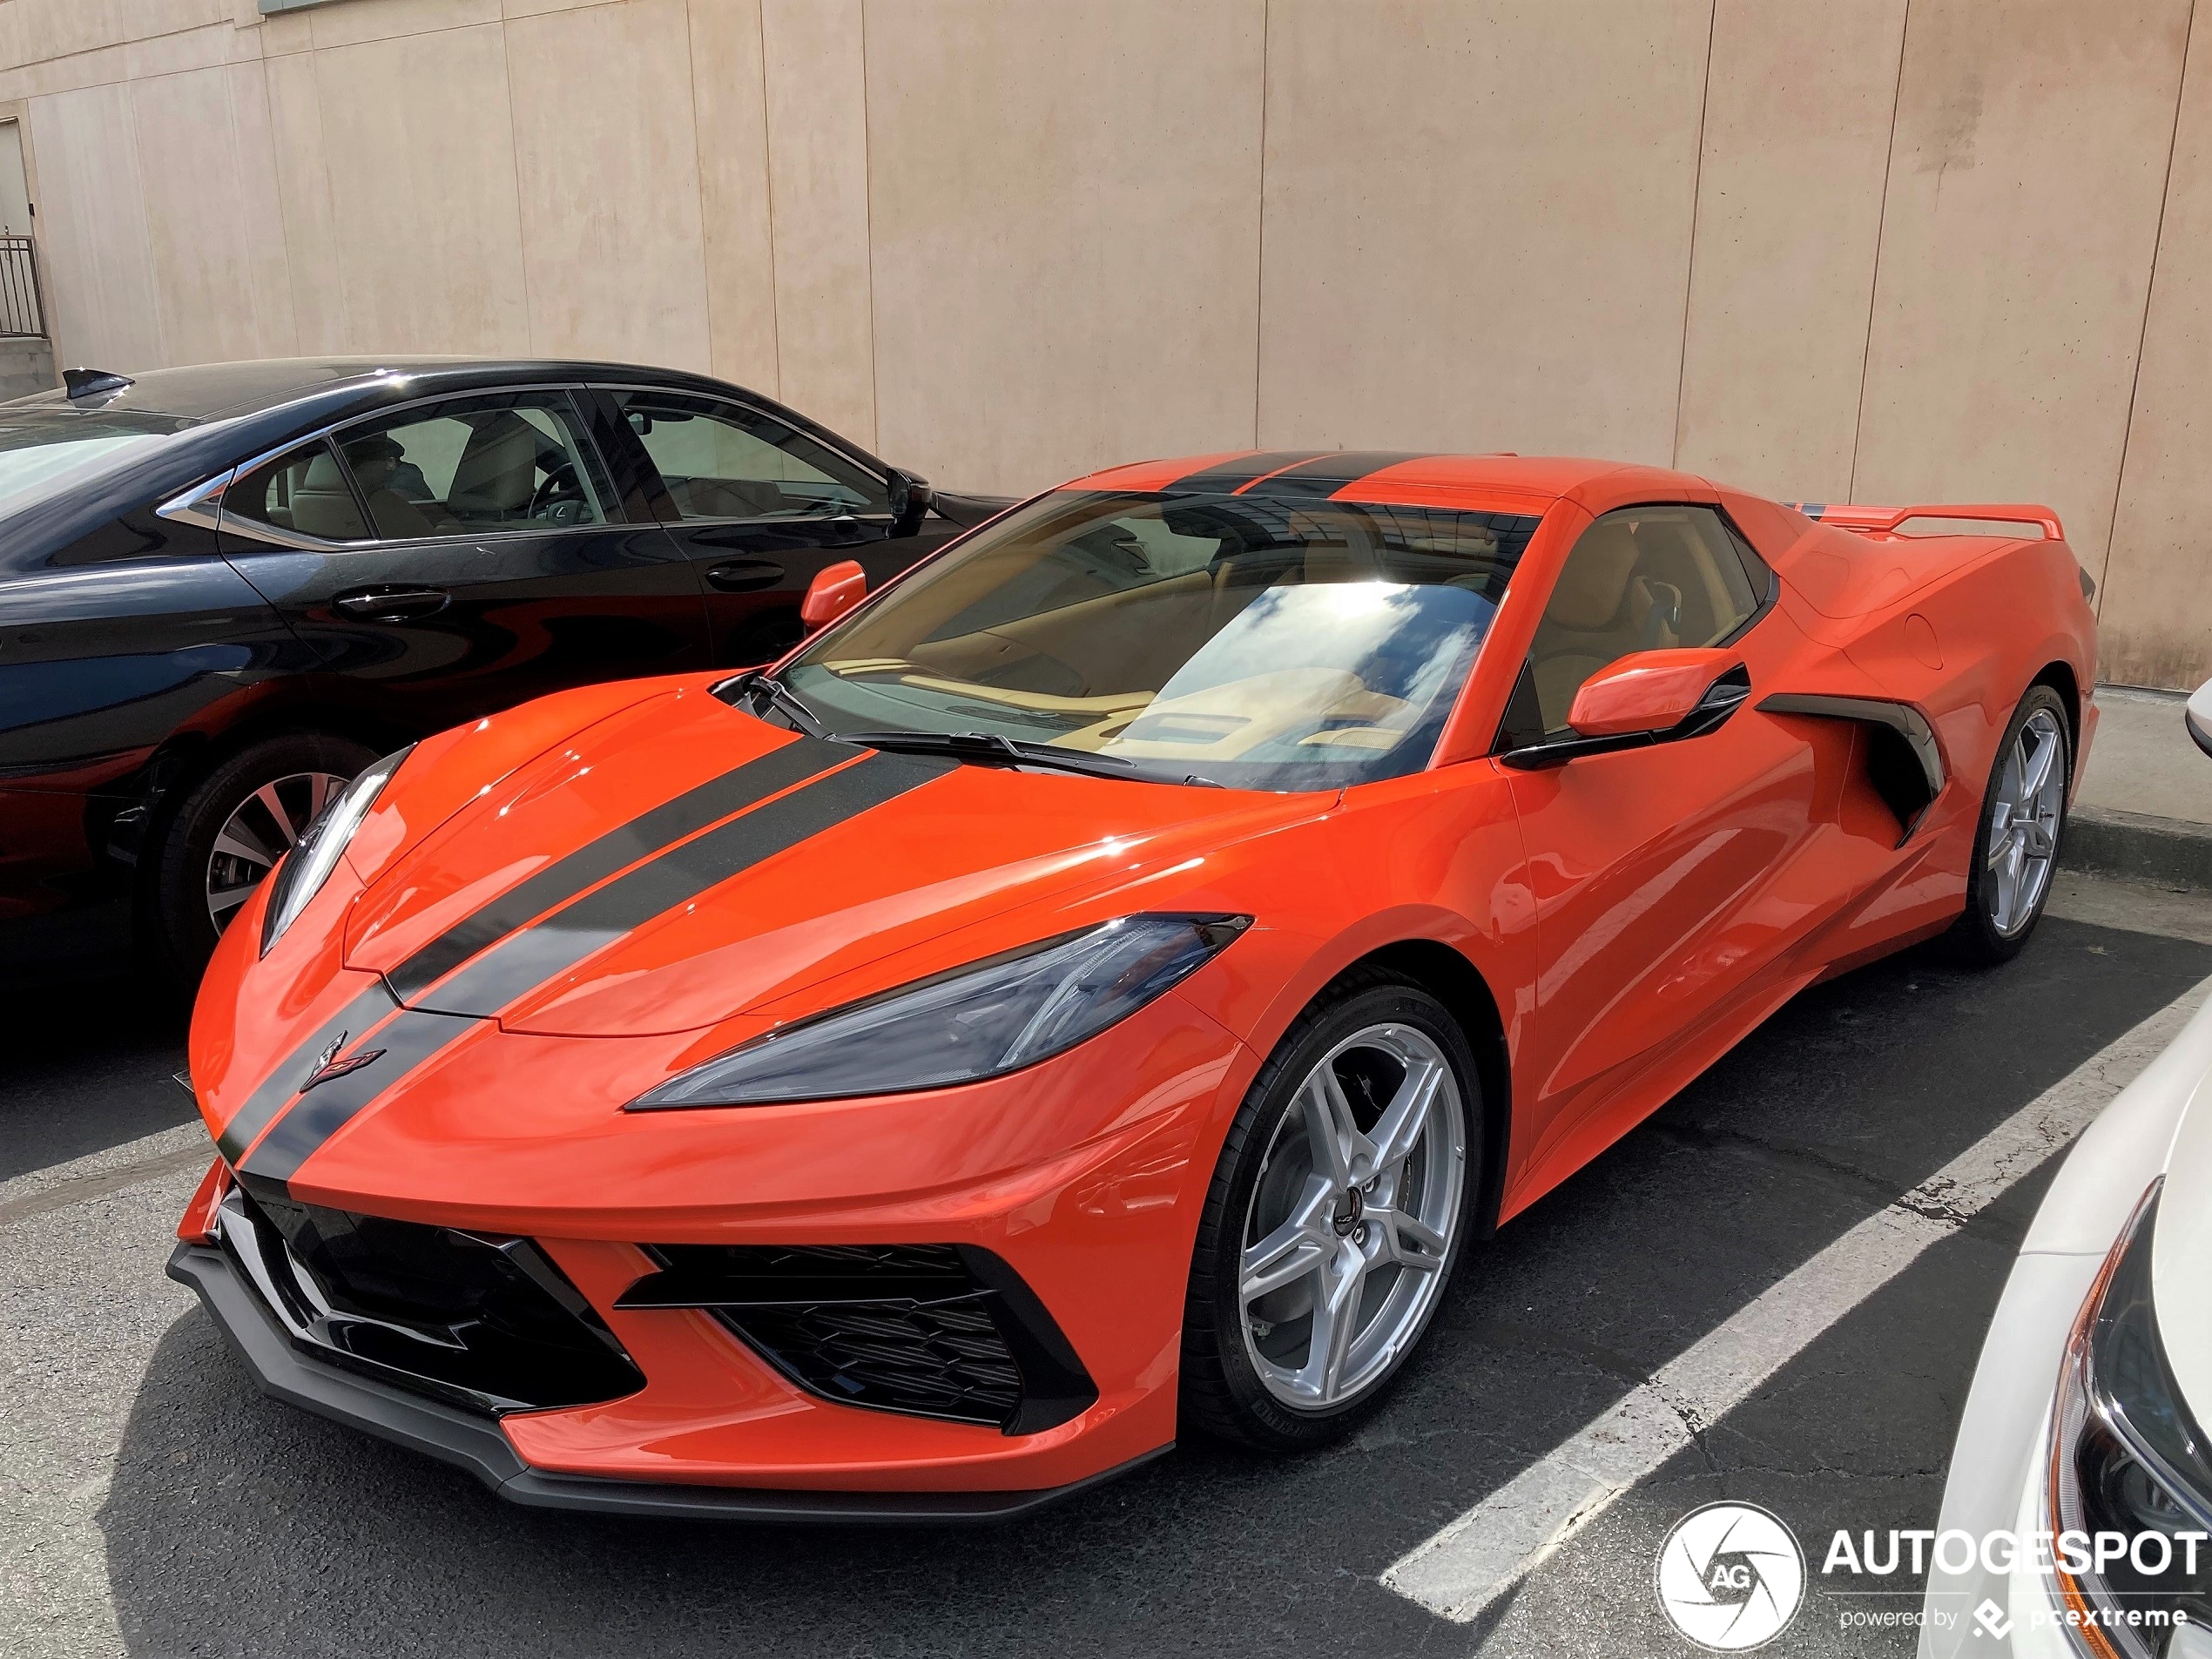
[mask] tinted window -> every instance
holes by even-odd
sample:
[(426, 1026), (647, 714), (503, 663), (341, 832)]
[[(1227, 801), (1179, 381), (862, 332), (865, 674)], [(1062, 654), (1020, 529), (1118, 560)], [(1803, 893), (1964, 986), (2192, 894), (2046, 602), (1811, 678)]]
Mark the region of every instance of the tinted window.
[(171, 416), (118, 412), (81, 413), (72, 410), (0, 410), (0, 509), (13, 508), (44, 494), (80, 487), (120, 465), (159, 448), (166, 437), (191, 423)]
[(1327, 788), (1417, 771), (1426, 763), (1536, 520), (1528, 516), (1244, 496), (1064, 492), (1000, 520), (907, 579), (846, 626), (833, 628), (789, 669), (786, 678), (835, 731), (984, 732), (1128, 759), (1143, 776), (1270, 789)]
[(880, 515), (890, 511), (885, 481), (780, 421), (743, 407), (658, 394), (624, 392), (614, 395), (664, 482), (680, 517), (686, 520), (752, 519), (829, 514)]
[(226, 518), (251, 520), (285, 532), (331, 541), (367, 540), (371, 533), (334, 451), (326, 441), (316, 440), (265, 463), (233, 482), (224, 493), (223, 511)]
[(380, 538), (396, 540), (534, 528), (553, 529), (604, 523), (610, 493), (569, 399), (562, 393), (531, 393), (456, 400), (343, 430), (336, 437)]
[(1751, 618), (1762, 600), (1726, 523), (1711, 509), (1691, 506), (1651, 506), (1618, 510), (1598, 518), (1575, 543), (1556, 582), (1532, 646), (1528, 665), (1545, 732), (1563, 731), (1575, 694), (1584, 681), (1622, 656), (1642, 650), (1716, 645)]

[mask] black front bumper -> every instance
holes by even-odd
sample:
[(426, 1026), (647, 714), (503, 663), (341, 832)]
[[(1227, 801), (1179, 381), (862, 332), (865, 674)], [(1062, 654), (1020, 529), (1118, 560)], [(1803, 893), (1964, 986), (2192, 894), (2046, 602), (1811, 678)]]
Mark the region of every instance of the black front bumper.
[(169, 1263), (168, 1276), (193, 1288), (264, 1393), (472, 1473), (502, 1499), (533, 1507), (665, 1518), (832, 1523), (941, 1524), (1000, 1521), (1028, 1514), (1125, 1473), (1159, 1452), (1068, 1485), (1042, 1490), (946, 1493), (807, 1491), (621, 1481), (540, 1470), (523, 1461), (494, 1420), (302, 1355), (220, 1249), (187, 1243), (179, 1244)]

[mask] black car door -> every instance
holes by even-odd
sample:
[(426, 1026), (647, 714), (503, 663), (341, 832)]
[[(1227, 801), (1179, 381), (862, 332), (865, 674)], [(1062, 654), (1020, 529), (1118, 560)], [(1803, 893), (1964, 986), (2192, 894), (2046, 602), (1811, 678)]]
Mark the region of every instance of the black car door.
[[(862, 563), (872, 588), (909, 567), (945, 537), (918, 534), (894, 513), (892, 479), (768, 411), (738, 401), (660, 388), (604, 388), (599, 393), (640, 447), (663, 489), (658, 504), (669, 536), (697, 570), (705, 590), (717, 659), (726, 665), (750, 665), (778, 657), (800, 638), (799, 606), (812, 577), (826, 565), (852, 558)], [(959, 526), (932, 520), (932, 527), (957, 534)]]
[(415, 730), (433, 730), (576, 684), (694, 670), (710, 664), (705, 615), (697, 581), (639, 499), (622, 500), (591, 426), (608, 418), (595, 402), (558, 387), (474, 394), (378, 413), (246, 469), (223, 493), (221, 533), (225, 555), (316, 651), (330, 691)]

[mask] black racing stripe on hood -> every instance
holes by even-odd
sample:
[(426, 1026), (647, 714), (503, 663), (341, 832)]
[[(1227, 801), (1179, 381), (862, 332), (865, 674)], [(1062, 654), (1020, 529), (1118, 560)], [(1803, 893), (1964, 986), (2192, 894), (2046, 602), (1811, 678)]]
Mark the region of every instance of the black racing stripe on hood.
[(1258, 452), (1179, 477), (1164, 487), (1170, 493), (1232, 493), (1273, 471), (1315, 458), (1316, 451)]
[(415, 1001), (430, 986), (485, 949), (619, 871), (712, 824), (853, 758), (850, 746), (802, 737), (692, 788), (563, 856), (415, 952), (385, 976), (401, 1001)]
[(218, 1151), (233, 1167), (306, 1081), (325, 1049), (349, 1036), (358, 1037), (397, 1009), (397, 1002), (381, 980), (362, 991), (305, 1040), (266, 1076), (217, 1136)]
[(1426, 457), (1426, 452), (1342, 452), (1324, 455), (1280, 470), (1238, 493), (1270, 498), (1324, 499), (1371, 475), (1393, 466)]
[(878, 753), (741, 815), (644, 864), (551, 915), (506, 938), (423, 998), (420, 1006), (449, 1015), (489, 1017), (653, 918), (688, 902), (711, 887), (855, 816), (958, 768), (957, 761)]
[(300, 1100), (251, 1151), (242, 1172), (273, 1181), (288, 1182), (305, 1161), (341, 1127), (401, 1078), (433, 1055), (483, 1022), (449, 1015), (403, 1010), (354, 1047), (382, 1050), (368, 1065), (320, 1084)]

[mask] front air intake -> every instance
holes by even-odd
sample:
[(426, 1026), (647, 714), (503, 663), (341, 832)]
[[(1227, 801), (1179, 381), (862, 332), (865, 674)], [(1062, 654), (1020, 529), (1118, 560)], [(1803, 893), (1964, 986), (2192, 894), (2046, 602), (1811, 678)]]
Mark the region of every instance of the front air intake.
[(1008, 1434), (1032, 1433), (1069, 1420), (1096, 1400), (1096, 1389), (1044, 1306), (1001, 1258), (974, 1246), (937, 1244), (737, 1246), (670, 1244), (646, 1247), (662, 1270), (638, 1281), (616, 1304), (622, 1309), (705, 1309), (788, 1378), (815, 1395), (853, 1406), (994, 1426)]

